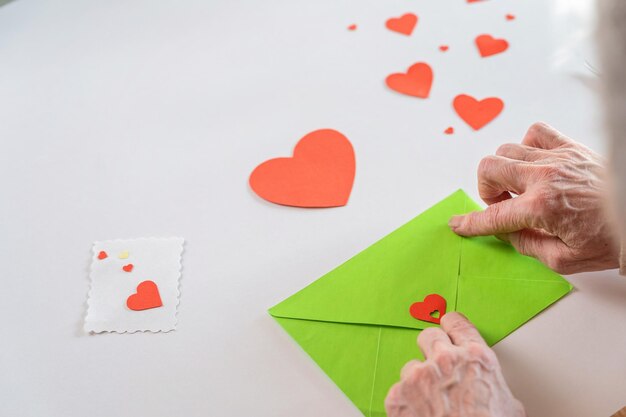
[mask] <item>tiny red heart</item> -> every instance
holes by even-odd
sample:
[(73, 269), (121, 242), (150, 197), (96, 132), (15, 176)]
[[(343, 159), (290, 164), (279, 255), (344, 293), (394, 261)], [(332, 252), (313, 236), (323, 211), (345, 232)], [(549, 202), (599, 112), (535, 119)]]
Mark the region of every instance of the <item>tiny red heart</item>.
[(399, 17), (395, 18), (391, 18), (386, 21), (386, 27), (390, 30), (409, 36), (412, 32), (417, 24), (418, 18), (415, 14), (411, 13), (407, 13)]
[(445, 52), (448, 51), (449, 47), (448, 45), (442, 45), (438, 47), (441, 52)]
[(137, 311), (160, 307), (163, 305), (162, 302), (157, 285), (152, 281), (147, 280), (140, 283), (137, 287), (137, 292), (129, 296), (127, 300), (127, 307), (132, 310)]
[(134, 266), (132, 265), (134, 264), (129, 264), (122, 267), (122, 269), (126, 272), (130, 272), (132, 271)]
[(352, 24), (348, 26), (348, 30), (353, 31), (357, 29), (357, 25), (356, 24)]
[(497, 39), (492, 36), (487, 34), (483, 34), (476, 37), (475, 42), (481, 56), (482, 58), (487, 57), (501, 53), (507, 50), (510, 44), (504, 39)]
[(98, 257), (98, 259), (102, 260), (108, 257), (108, 254), (104, 251), (100, 251), (97, 257)]
[(445, 299), (441, 296), (437, 294), (431, 294), (426, 296), (422, 302), (413, 303), (410, 307), (410, 312), (411, 316), (419, 320), (439, 324), (441, 319), (446, 313), (447, 304)]
[(508, 14), (504, 17), (506, 17), (506, 20), (510, 21), (515, 20), (516, 16), (512, 14)]
[(452, 127), (447, 127), (449, 128), (445, 129), (444, 133), (450, 135), (454, 133), (454, 128)]

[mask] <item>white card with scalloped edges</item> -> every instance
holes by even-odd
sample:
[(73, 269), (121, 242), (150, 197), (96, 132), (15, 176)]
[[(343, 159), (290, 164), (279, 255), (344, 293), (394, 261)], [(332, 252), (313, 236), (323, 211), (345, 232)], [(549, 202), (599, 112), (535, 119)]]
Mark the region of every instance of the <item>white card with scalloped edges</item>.
[(90, 274), (91, 286), (88, 296), (87, 311), (84, 328), (87, 332), (96, 333), (106, 332), (131, 333), (139, 331), (157, 332), (174, 330), (177, 322), (177, 308), (179, 301), (179, 279), (181, 275), (181, 261), (184, 239), (177, 237), (171, 238), (146, 238), (100, 241), (94, 242)]

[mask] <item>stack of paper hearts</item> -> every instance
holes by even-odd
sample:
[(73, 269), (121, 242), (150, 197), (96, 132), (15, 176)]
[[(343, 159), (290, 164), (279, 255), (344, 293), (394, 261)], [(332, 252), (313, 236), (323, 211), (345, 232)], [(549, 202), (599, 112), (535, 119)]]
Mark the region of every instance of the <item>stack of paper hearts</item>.
[(300, 291), (269, 310), (275, 319), (311, 357), (366, 416), (385, 416), (384, 399), (390, 387), (399, 380), (401, 367), (411, 359), (423, 359), (415, 340), (422, 329), (437, 325), (414, 318), (410, 311), (411, 306), (431, 294), (437, 294), (447, 301), (447, 310), (463, 312), (477, 327), (489, 344), (493, 345), (570, 291), (573, 287), (560, 276), (533, 259), (520, 255), (510, 246), (493, 237), (475, 238), (462, 238), (451, 232), (447, 224), (451, 216), (481, 209), (462, 191), (458, 191)]

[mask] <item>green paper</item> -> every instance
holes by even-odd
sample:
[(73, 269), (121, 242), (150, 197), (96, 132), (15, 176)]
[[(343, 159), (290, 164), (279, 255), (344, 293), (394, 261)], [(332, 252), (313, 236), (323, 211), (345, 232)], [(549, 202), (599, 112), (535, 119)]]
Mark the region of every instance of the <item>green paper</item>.
[(553, 272), (534, 259), (518, 254), (511, 246), (492, 237), (462, 238), (452, 232), (447, 224), (451, 216), (481, 209), (460, 189), (450, 196), (311, 284), (269, 310), (276, 320), (367, 417), (385, 417), (384, 400), (389, 389), (398, 380), (402, 366), (411, 359), (424, 359), (415, 342), (421, 329), (437, 325), (414, 319), (409, 313), (409, 306), (434, 292), (447, 300), (447, 311), (460, 311), (472, 320), (489, 344), (493, 345), (571, 290), (572, 286), (559, 275)]

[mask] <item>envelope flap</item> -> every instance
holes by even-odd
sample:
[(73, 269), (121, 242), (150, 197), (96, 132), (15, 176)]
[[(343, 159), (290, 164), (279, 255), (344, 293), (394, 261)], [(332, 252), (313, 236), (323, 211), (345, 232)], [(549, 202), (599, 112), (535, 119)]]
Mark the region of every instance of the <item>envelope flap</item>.
[(496, 278), (519, 279), (542, 281), (566, 282), (561, 276), (548, 268), (536, 259), (519, 254), (510, 244), (501, 241), (492, 236), (465, 238), (462, 244), (460, 270), (460, 276), (475, 276)]
[(428, 294), (437, 293), (447, 300), (450, 311), (456, 304), (461, 238), (451, 232), (447, 225), (449, 218), (455, 214), (460, 214), (477, 207), (462, 190), (453, 194), (297, 293), (270, 309), (270, 314), (277, 317), (333, 322), (378, 325), (422, 329), (433, 324), (414, 319), (409, 313), (410, 304), (422, 300)]

